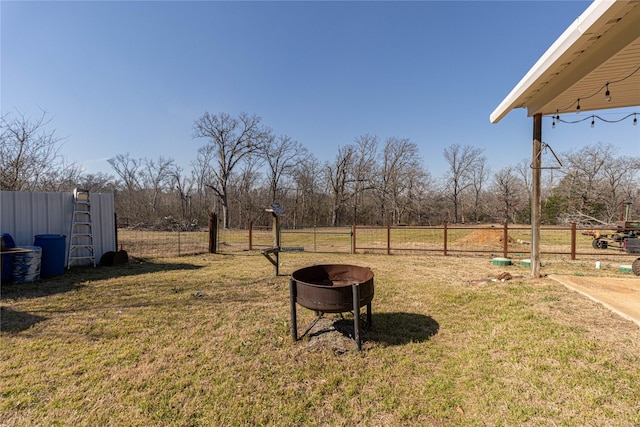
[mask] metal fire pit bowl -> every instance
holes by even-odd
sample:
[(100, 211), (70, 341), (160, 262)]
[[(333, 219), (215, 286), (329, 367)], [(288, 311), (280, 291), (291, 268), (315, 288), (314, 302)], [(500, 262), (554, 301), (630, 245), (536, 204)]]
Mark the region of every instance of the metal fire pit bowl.
[(367, 307), (367, 329), (371, 324), (371, 304), (374, 294), (374, 274), (369, 268), (350, 265), (334, 264), (305, 267), (296, 271), (292, 274), (290, 283), (291, 325), (292, 336), (294, 341), (298, 341), (296, 303), (306, 308), (316, 312), (317, 317), (309, 328), (304, 332), (303, 337), (325, 313), (338, 313), (354, 311), (354, 331), (357, 351), (361, 349), (360, 309), (363, 305)]

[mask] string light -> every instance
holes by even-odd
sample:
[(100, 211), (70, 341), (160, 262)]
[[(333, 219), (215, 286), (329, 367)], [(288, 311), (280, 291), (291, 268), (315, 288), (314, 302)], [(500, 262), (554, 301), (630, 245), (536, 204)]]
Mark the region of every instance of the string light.
[(608, 123), (618, 123), (623, 121), (633, 116), (633, 125), (637, 127), (637, 112), (627, 114), (627, 115), (619, 119), (615, 120), (606, 119), (597, 115), (593, 115), (585, 117), (580, 119), (574, 120), (565, 120), (561, 118), (558, 114), (552, 115), (552, 128), (556, 129), (555, 128), (557, 122), (568, 124), (575, 124), (583, 122), (591, 118), (591, 128), (595, 127), (595, 120), (597, 119), (603, 122)]
[(600, 93), (605, 88), (605, 99), (610, 102), (611, 98), (611, 93), (608, 85), (621, 82), (631, 77), (640, 70), (640, 65), (626, 76), (616, 80), (612, 80), (608, 81), (603, 85), (591, 94), (580, 97), (569, 105), (563, 108), (556, 110), (565, 112), (570, 110), (576, 104), (576, 113), (579, 113), (581, 109), (579, 101), (589, 99)]
[(596, 91), (590, 95), (577, 98), (576, 101), (564, 108), (555, 110), (557, 111), (552, 117), (552, 128), (555, 129), (557, 122), (572, 124), (579, 123), (588, 119), (591, 118), (591, 128), (595, 127), (595, 119), (597, 119), (607, 123), (615, 123), (620, 122), (632, 116), (633, 116), (633, 126), (637, 126), (637, 113), (632, 113), (618, 120), (608, 120), (596, 115), (594, 115), (573, 121), (566, 120), (562, 120), (559, 115), (559, 111), (565, 112), (575, 105), (575, 113), (578, 114), (581, 112), (581, 108), (580, 101), (591, 98), (601, 92), (605, 88), (604, 100), (611, 101), (611, 92), (608, 85), (621, 82), (631, 77), (640, 70), (640, 66), (639, 66), (626, 76), (617, 80), (608, 81)]

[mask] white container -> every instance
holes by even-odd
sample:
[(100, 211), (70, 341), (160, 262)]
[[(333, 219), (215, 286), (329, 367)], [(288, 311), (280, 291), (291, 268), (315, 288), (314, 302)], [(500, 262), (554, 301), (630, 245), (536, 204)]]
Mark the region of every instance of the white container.
[(595, 265), (595, 268), (599, 270), (600, 268), (601, 270), (601, 262), (599, 261), (597, 261)]
[(13, 254), (12, 265), (12, 281), (15, 283), (23, 283), (37, 281), (40, 277), (41, 260), (42, 250), (40, 246), (24, 246), (20, 248), (29, 250), (29, 252)]

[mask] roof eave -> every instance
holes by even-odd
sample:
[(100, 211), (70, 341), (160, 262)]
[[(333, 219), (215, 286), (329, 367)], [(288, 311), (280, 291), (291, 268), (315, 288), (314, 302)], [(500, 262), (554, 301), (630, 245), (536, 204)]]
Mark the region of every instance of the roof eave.
[(528, 108), (528, 116), (534, 115), (536, 107), (532, 107), (524, 104), (531, 96), (529, 90), (537, 85), (547, 72), (551, 68), (558, 63), (561, 58), (569, 54), (572, 48), (584, 34), (590, 33), (592, 27), (608, 12), (618, 7), (620, 2), (609, 0), (595, 0), (561, 35), (549, 48), (491, 114), (490, 119), (491, 123), (497, 123), (509, 113), (513, 108)]

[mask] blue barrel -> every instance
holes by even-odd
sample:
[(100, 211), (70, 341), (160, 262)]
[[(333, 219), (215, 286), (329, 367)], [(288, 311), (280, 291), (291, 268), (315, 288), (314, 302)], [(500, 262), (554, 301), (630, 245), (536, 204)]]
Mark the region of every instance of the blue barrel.
[(34, 246), (38, 246), (42, 248), (41, 266), (40, 277), (48, 277), (64, 274), (66, 247), (66, 236), (58, 234), (41, 234), (39, 235), (35, 235)]
[(34, 246), (26, 246), (21, 248), (24, 249), (29, 250), (29, 252), (13, 254), (12, 267), (12, 281), (15, 283), (21, 283), (32, 282), (38, 280), (40, 276), (41, 264), (41, 255), (42, 251), (40, 247)]
[[(12, 280), (12, 254), (6, 254), (2, 256), (1, 265), (2, 263), (1, 282), (8, 282)], [(7, 233), (2, 233), (1, 235), (2, 243), (2, 247), (10, 249), (16, 247), (15, 243), (11, 235)]]

